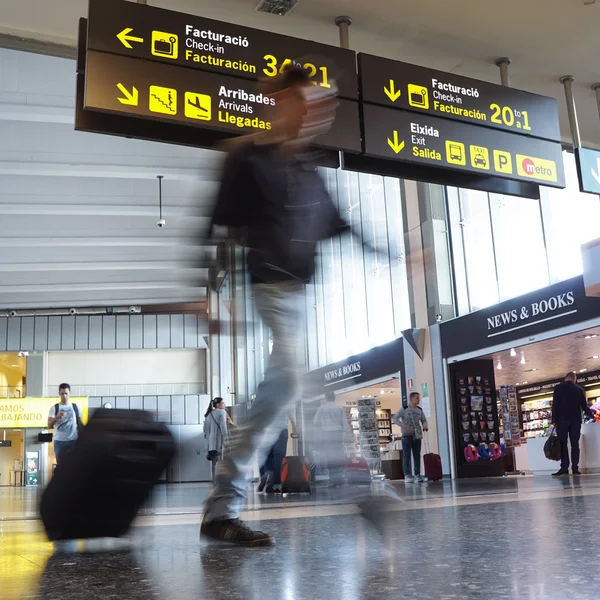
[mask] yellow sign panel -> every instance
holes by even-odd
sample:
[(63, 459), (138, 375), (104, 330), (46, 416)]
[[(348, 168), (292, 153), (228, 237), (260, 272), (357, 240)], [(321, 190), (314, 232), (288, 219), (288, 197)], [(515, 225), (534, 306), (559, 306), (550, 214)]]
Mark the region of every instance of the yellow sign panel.
[(150, 85), (149, 110), (153, 112), (171, 115), (177, 115), (177, 91), (176, 89)]
[(426, 110), (429, 108), (429, 93), (427, 88), (423, 86), (414, 84), (408, 84), (408, 101), (411, 106), (419, 108)]
[(448, 163), (453, 164), (465, 166), (466, 164), (466, 154), (465, 145), (462, 143), (449, 140), (446, 140), (445, 144), (446, 148), (446, 158)]
[(471, 165), (472, 167), (485, 170), (490, 170), (489, 152), (487, 148), (482, 146), (471, 145), (470, 147)]
[(546, 181), (557, 182), (558, 179), (556, 163), (553, 161), (517, 154), (516, 157), (517, 169), (518, 175), (535, 179)]
[[(0, 428), (47, 428), (49, 412), (54, 405), (60, 402), (60, 398), (13, 398), (9, 399), (0, 399)], [(77, 404), (83, 422), (87, 424), (88, 416), (88, 397), (70, 397), (71, 403)]]
[(513, 174), (512, 157), (510, 153), (511, 152), (507, 152), (498, 150), (493, 150), (494, 162), (494, 169), (498, 172), (509, 174)]
[(211, 103), (211, 97), (205, 94), (190, 92), (185, 92), (185, 116), (194, 119), (210, 121), (212, 116)]
[(159, 31), (152, 31), (152, 40), (151, 51), (152, 55), (176, 60), (178, 57), (178, 35)]

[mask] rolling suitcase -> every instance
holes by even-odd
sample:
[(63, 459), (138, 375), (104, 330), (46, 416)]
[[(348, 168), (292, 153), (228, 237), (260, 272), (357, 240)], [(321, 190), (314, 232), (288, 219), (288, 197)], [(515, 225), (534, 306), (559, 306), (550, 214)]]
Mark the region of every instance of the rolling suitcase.
[(441, 457), (437, 454), (429, 452), (430, 448), (427, 439), (425, 439), (426, 454), (424, 454), (423, 459), (425, 474), (429, 481), (440, 481), (443, 477)]
[(349, 484), (371, 484), (371, 474), (369, 466), (365, 458), (358, 456), (347, 460), (345, 464), (346, 479)]
[(134, 410), (98, 409), (81, 433), (72, 452), (65, 457), (42, 496), (40, 512), (49, 540), (83, 539), (98, 537), (120, 537), (127, 532), (133, 519), (151, 491), (157, 480), (167, 467), (175, 451), (175, 445), (172, 435), (164, 424), (154, 421), (150, 413)]
[(287, 456), (282, 460), (281, 479), (281, 489), (282, 493), (311, 493), (311, 482), (310, 465), (307, 457)]

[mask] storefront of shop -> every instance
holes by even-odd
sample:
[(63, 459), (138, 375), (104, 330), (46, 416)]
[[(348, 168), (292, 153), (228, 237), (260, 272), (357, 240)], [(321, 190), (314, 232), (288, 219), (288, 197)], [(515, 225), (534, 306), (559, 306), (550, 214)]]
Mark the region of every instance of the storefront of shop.
[[(570, 370), (576, 372), (590, 402), (594, 403), (600, 394), (600, 298), (587, 296), (582, 275), (447, 322), (440, 325), (444, 369), (447, 376), (448, 408), (451, 415), (451, 451), (457, 477), (493, 476), (513, 472), (540, 472), (553, 470), (557, 466), (544, 458), (543, 446), (551, 421), (552, 390)], [(583, 449), (582, 470), (593, 470), (600, 466), (600, 443), (600, 423), (583, 426)], [(504, 456), (499, 455), (496, 445), (500, 446)]]
[[(398, 478), (402, 477), (400, 453), (389, 448), (392, 437), (401, 433), (392, 422), (391, 417), (407, 400), (405, 383), (404, 342), (403, 338), (399, 338), (394, 341), (314, 371), (309, 372), (305, 377), (305, 402), (301, 405), (302, 420), (306, 423), (311, 419), (326, 394), (333, 391), (337, 404), (344, 407), (355, 437), (355, 448), (369, 463), (374, 474), (384, 473), (391, 478)], [(310, 454), (310, 442), (305, 451)]]

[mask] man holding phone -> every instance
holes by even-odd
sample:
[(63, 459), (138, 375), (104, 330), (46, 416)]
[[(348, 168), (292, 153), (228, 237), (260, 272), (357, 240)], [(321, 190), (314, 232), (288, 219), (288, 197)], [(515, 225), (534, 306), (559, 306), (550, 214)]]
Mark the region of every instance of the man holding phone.
[(48, 429), (54, 429), (54, 448), (57, 464), (60, 465), (62, 460), (66, 454), (72, 451), (78, 436), (78, 429), (83, 426), (79, 409), (76, 404), (71, 403), (69, 399), (70, 395), (70, 385), (66, 383), (62, 383), (59, 387), (60, 403), (51, 407), (48, 418)]

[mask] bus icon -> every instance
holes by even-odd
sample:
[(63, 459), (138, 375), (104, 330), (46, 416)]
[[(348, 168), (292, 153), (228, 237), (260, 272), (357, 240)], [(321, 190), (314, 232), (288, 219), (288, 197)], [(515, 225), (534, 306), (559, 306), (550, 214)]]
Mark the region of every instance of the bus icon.
[(464, 149), (461, 145), (454, 143), (450, 143), (449, 146), (450, 159), (461, 161), (463, 157), (463, 149)]
[(446, 159), (449, 164), (453, 164), (465, 166), (466, 164), (466, 151), (464, 143), (448, 140), (447, 139), (446, 144)]

